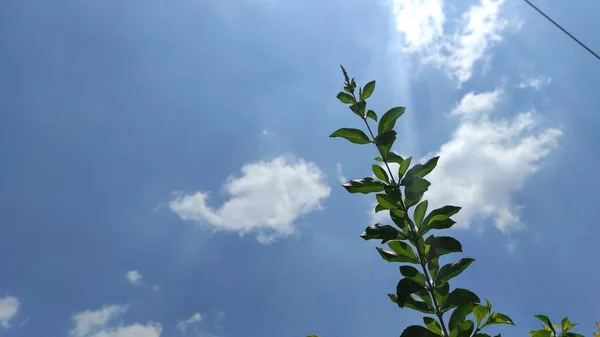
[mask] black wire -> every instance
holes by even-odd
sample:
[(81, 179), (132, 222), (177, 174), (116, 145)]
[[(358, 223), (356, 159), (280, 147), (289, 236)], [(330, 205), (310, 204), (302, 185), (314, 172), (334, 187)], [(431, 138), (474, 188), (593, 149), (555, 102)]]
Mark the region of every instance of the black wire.
[(600, 56), (597, 54), (584, 44), (562, 27), (534, 5), (528, 0), (523, 0), (527, 3), (538, 12), (560, 29), (566, 34), (570, 37), (576, 42), (584, 48), (590, 53), (598, 59), (600, 60)]

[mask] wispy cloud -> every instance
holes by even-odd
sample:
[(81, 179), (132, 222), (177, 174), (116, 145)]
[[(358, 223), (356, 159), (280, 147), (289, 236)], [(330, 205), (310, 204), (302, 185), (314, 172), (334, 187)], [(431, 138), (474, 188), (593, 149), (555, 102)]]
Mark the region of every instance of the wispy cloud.
[(73, 327), (68, 334), (72, 337), (160, 337), (162, 331), (162, 327), (160, 323), (149, 322), (145, 324), (135, 323), (127, 325), (120, 322), (116, 324), (116, 319), (122, 316), (127, 310), (127, 306), (121, 305), (110, 305), (91, 311), (89, 310), (77, 313), (72, 316)]
[(135, 270), (131, 270), (127, 272), (125, 276), (127, 280), (130, 284), (137, 285), (141, 285), (143, 284), (142, 280), (143, 276), (142, 275), (139, 271)]
[(202, 321), (202, 317), (200, 313), (194, 313), (192, 316), (187, 319), (183, 320), (177, 322), (176, 327), (177, 330), (183, 333), (185, 333), (188, 327), (188, 326), (199, 323)]
[(508, 27), (509, 22), (501, 16), (501, 10), (504, 0), (482, 0), (477, 4), (472, 6), (463, 14), (458, 27), (454, 33), (447, 33), (445, 29), (446, 17), (444, 11), (444, 2), (440, 0), (394, 0), (394, 12), (396, 16), (396, 29), (404, 34), (405, 52), (418, 54), (423, 64), (431, 64), (445, 71), (459, 86), (472, 77), (474, 67), (478, 61), (488, 59), (488, 53), (493, 44), (503, 40), (501, 33)]
[(539, 90), (543, 87), (550, 84), (553, 80), (551, 78), (542, 76), (527, 78), (526, 78), (520, 83), (519, 83), (518, 87), (522, 89), (531, 88), (537, 90)]
[(179, 193), (170, 203), (170, 209), (185, 220), (190, 220), (218, 231), (232, 231), (243, 235), (250, 232), (256, 232), (258, 241), (265, 244), (272, 242), (279, 238), (293, 234), (295, 230), (294, 223), (299, 216), (321, 209), (321, 202), (329, 196), (331, 189), (324, 183), (324, 175), (316, 164), (302, 160), (291, 161), (283, 157), (278, 157), (270, 161), (262, 161), (245, 165), (241, 170), (243, 174), (239, 177), (229, 177), (224, 187), (230, 198), (216, 210), (207, 204), (209, 192), (199, 192), (187, 195)]
[(5, 328), (9, 328), (11, 320), (16, 316), (21, 306), (20, 301), (16, 297), (12, 296), (6, 296), (4, 297), (0, 297), (0, 325)]

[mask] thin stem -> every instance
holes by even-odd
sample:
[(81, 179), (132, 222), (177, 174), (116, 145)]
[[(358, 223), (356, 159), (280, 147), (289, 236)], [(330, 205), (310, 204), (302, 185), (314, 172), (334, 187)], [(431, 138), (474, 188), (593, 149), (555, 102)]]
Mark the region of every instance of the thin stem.
[(421, 266), (428, 284), (428, 290), (430, 294), (433, 301), (435, 311), (439, 321), (441, 325), (442, 330), (445, 337), (449, 337), (449, 335), (443, 319), (443, 314), (436, 299), (435, 294), (435, 290), (434, 286), (431, 281), (430, 276), (424, 262), (422, 258), (421, 252), (417, 249), (419, 256)]

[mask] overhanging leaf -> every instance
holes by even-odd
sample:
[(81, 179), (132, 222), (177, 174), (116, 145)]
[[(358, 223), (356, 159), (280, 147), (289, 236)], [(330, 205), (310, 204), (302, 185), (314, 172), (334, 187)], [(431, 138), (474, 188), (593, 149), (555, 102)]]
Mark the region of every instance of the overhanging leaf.
[(349, 93), (343, 92), (339, 92), (337, 96), (336, 96), (342, 103), (347, 104), (354, 104), (354, 98)]
[(350, 110), (354, 112), (357, 115), (362, 118), (366, 117), (365, 116), (366, 102), (363, 100), (360, 101), (350, 106)]
[(378, 134), (381, 134), (385, 132), (393, 129), (397, 120), (405, 111), (405, 107), (394, 107), (386, 112), (381, 118), (379, 122), (378, 129)]
[(416, 282), (421, 286), (425, 286), (425, 279), (424, 275), (415, 268), (411, 266), (406, 265), (400, 267), (400, 273), (407, 278), (412, 280)]
[(428, 256), (428, 260), (437, 257), (451, 253), (456, 252), (462, 252), (462, 246), (459, 241), (451, 237), (444, 236), (438, 237), (432, 235), (426, 239), (425, 242), (427, 244), (431, 247)]
[(400, 232), (395, 228), (393, 226), (380, 224), (379, 223), (370, 226), (366, 228), (364, 232), (361, 235), (362, 238), (366, 240), (371, 240), (373, 239), (382, 240), (382, 243), (386, 243), (387, 241), (394, 240), (401, 238), (404, 238)]
[(375, 137), (374, 142), (377, 146), (382, 147), (388, 146), (392, 144), (396, 139), (396, 135), (397, 135), (396, 131), (392, 130), (390, 130), (383, 133), (382, 133)]
[(372, 165), (372, 170), (376, 177), (385, 182), (388, 183), (390, 182), (389, 179), (388, 175), (384, 169), (381, 166), (377, 165)]
[(488, 309), (486, 306), (480, 305), (476, 305), (473, 309), (473, 313), (476, 319), (477, 326), (481, 326), (480, 325), (483, 319), (488, 313)]
[(418, 164), (412, 167), (406, 174), (408, 176), (418, 176), (422, 178), (424, 177), (432, 171), (436, 166), (439, 159), (439, 157), (433, 157), (425, 163), (423, 164)]
[(447, 282), (451, 279), (461, 274), (471, 263), (475, 261), (474, 259), (470, 258), (461, 258), (459, 261), (449, 264), (444, 265), (440, 270), (436, 278), (435, 284), (442, 284), (443, 282)]
[(376, 194), (376, 199), (379, 205), (388, 210), (399, 209), (400, 206), (397, 200), (391, 196), (387, 194)]
[(378, 247), (376, 248), (378, 252), (382, 258), (389, 262), (407, 262), (411, 263), (418, 264), (418, 261), (414, 253), (412, 250), (408, 251), (410, 247), (406, 250), (399, 249), (399, 245), (404, 247), (404, 245), (409, 246), (405, 243), (400, 241), (394, 241), (387, 244), (394, 244), (392, 250), (386, 250), (382, 248)]
[(331, 138), (343, 138), (355, 144), (367, 144), (371, 142), (366, 134), (362, 131), (358, 129), (350, 128), (340, 128), (330, 135)]
[(376, 81), (369, 81), (364, 87), (363, 92), (362, 90), (361, 100), (365, 100), (369, 98), (372, 94), (374, 91), (376, 83)]
[(416, 299), (411, 296), (406, 302), (405, 305), (406, 308), (410, 308), (417, 311), (427, 314), (432, 314), (435, 312), (433, 308), (429, 305), (423, 301), (421, 300)]
[(444, 220), (449, 218), (460, 211), (461, 207), (447, 205), (440, 208), (434, 210), (429, 213), (423, 222), (427, 227), (431, 226), (431, 223), (435, 221)]
[(377, 192), (382, 192), (385, 188), (385, 184), (372, 178), (368, 177), (368, 178), (357, 179), (349, 181), (349, 182), (342, 185), (349, 193), (358, 193), (367, 194)]
[(514, 325), (512, 319), (508, 316), (504, 314), (497, 312), (492, 312), (489, 316), (486, 322), (482, 327), (482, 328), (488, 326), (498, 324), (505, 324)]
[(409, 167), (411, 163), (412, 159), (412, 157), (409, 157), (405, 159), (400, 163), (399, 164), (398, 175), (398, 179), (401, 180), (403, 180), (402, 179)]
[(420, 203), (415, 209), (413, 216), (414, 218), (414, 222), (415, 222), (417, 226), (421, 226), (422, 222), (428, 206), (428, 201), (426, 200)]
[(458, 327), (458, 324), (464, 320), (464, 318), (472, 312), (474, 305), (473, 303), (466, 303), (459, 305), (453, 312), (450, 317), (449, 322), (449, 328), (451, 331)]
[(449, 310), (455, 307), (461, 306), (470, 303), (477, 304), (481, 301), (478, 296), (469, 290), (461, 288), (456, 288), (449, 294), (445, 304), (442, 308), (443, 312)]
[(405, 187), (405, 205), (407, 208), (416, 205), (420, 201), (423, 196), (423, 194), (427, 191), (429, 186), (431, 185), (429, 181), (417, 176), (410, 177), (406, 176), (402, 181), (402, 183)]
[(377, 121), (378, 118), (376, 113), (372, 110), (368, 110), (366, 115), (367, 117), (373, 119), (371, 120)]
[(423, 317), (423, 320), (426, 327), (432, 332), (436, 334), (441, 336), (442, 335), (442, 331), (440, 326), (438, 322), (434, 319), (430, 317)]
[(404, 307), (407, 300), (412, 294), (417, 292), (420, 290), (425, 290), (422, 286), (413, 280), (408, 278), (403, 278), (398, 282), (396, 290), (397, 303), (400, 308)]
[(388, 247), (395, 253), (399, 256), (403, 257), (407, 259), (407, 261), (403, 261), (403, 262), (407, 262), (418, 263), (418, 259), (416, 255), (410, 245), (404, 242), (400, 241), (394, 241), (388, 243)]

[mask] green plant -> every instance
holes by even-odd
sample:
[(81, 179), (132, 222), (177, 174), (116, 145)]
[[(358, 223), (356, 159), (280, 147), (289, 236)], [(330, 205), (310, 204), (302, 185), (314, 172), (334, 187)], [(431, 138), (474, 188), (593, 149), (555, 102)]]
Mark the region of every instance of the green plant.
[[(367, 132), (356, 128), (341, 128), (332, 133), (330, 137), (343, 138), (357, 145), (375, 144), (379, 154), (371, 168), (375, 178), (367, 177), (350, 181), (342, 186), (351, 194), (374, 194), (377, 202), (374, 212), (389, 211), (392, 225), (378, 223), (367, 227), (360, 237), (366, 240), (381, 240), (381, 244), (387, 244), (388, 249), (377, 247), (377, 251), (384, 260), (391, 263), (400, 263), (399, 271), (402, 276), (397, 285), (395, 293), (388, 294), (389, 298), (401, 308), (408, 308), (424, 313), (423, 325), (411, 325), (402, 332), (401, 337), (490, 337), (483, 330), (492, 325), (503, 324), (515, 325), (509, 316), (493, 311), (491, 303), (486, 299), (484, 304), (472, 290), (460, 288), (451, 289), (450, 281), (466, 270), (475, 260), (471, 258), (462, 258), (455, 262), (440, 266), (440, 257), (462, 251), (462, 244), (453, 237), (433, 235), (432, 231), (446, 230), (456, 223), (451, 217), (460, 211), (460, 207), (448, 205), (432, 210), (428, 213), (428, 200), (422, 200), (431, 183), (424, 178), (436, 168), (439, 157), (434, 157), (425, 162), (411, 166), (412, 157), (404, 158), (391, 150), (398, 135), (394, 129), (396, 122), (405, 112), (405, 107), (394, 107), (378, 118), (377, 112), (367, 109), (367, 101), (374, 91), (377, 82), (371, 81), (362, 87), (358, 86), (354, 78), (350, 78), (342, 65), (344, 80), (343, 90), (337, 94), (337, 98), (362, 120)], [(562, 322), (562, 331), (558, 335), (547, 316), (536, 315), (547, 324), (542, 329), (530, 332), (532, 337), (577, 337), (582, 336), (568, 331), (576, 325), (565, 318)], [(377, 123), (376, 135), (369, 123), (369, 119)], [(391, 164), (398, 164), (397, 175), (392, 171)]]
[[(393, 107), (379, 118), (373, 110), (367, 110), (367, 99), (374, 93), (376, 81), (369, 82), (363, 87), (358, 87), (354, 79), (349, 77), (343, 66), (344, 90), (337, 95), (338, 99), (363, 121), (369, 134), (357, 128), (342, 128), (332, 133), (330, 137), (341, 137), (355, 144), (374, 144), (380, 155), (374, 159), (380, 164), (371, 165), (375, 178), (368, 177), (350, 181), (342, 186), (350, 193), (375, 194), (377, 202), (375, 212), (387, 210), (394, 225), (376, 224), (367, 227), (360, 237), (366, 240), (381, 240), (382, 245), (386, 243), (389, 249), (377, 247), (377, 251), (384, 260), (393, 263), (401, 263), (400, 272), (403, 277), (398, 281), (395, 294), (388, 294), (389, 298), (401, 308), (409, 308), (425, 314), (422, 325), (412, 325), (405, 329), (401, 336), (406, 337), (428, 336), (461, 337), (489, 337), (482, 329), (495, 324), (514, 324), (507, 315), (492, 311), (491, 303), (486, 300), (484, 305), (478, 296), (468, 289), (458, 288), (451, 290), (450, 280), (459, 275), (475, 261), (470, 258), (463, 258), (455, 262), (440, 267), (439, 260), (442, 255), (463, 251), (460, 242), (453, 237), (430, 234), (431, 231), (451, 228), (455, 223), (451, 217), (460, 211), (460, 207), (449, 205), (427, 212), (428, 200), (422, 200), (431, 183), (424, 178), (436, 167), (439, 157), (434, 157), (422, 164), (411, 165), (412, 157), (404, 158), (391, 150), (398, 134), (394, 130), (396, 122), (405, 112), (405, 107)], [(369, 124), (369, 119), (378, 122), (375, 135)], [(392, 173), (391, 162), (398, 165), (397, 176)]]
[[(556, 325), (553, 325), (549, 318), (544, 315), (535, 315), (535, 317), (541, 320), (543, 324), (541, 329), (534, 330), (529, 333), (531, 337), (583, 337), (583, 335), (575, 333), (569, 331), (578, 324), (572, 322), (566, 317), (562, 319), (560, 326)], [(560, 333), (558, 333), (558, 329), (560, 329)]]

